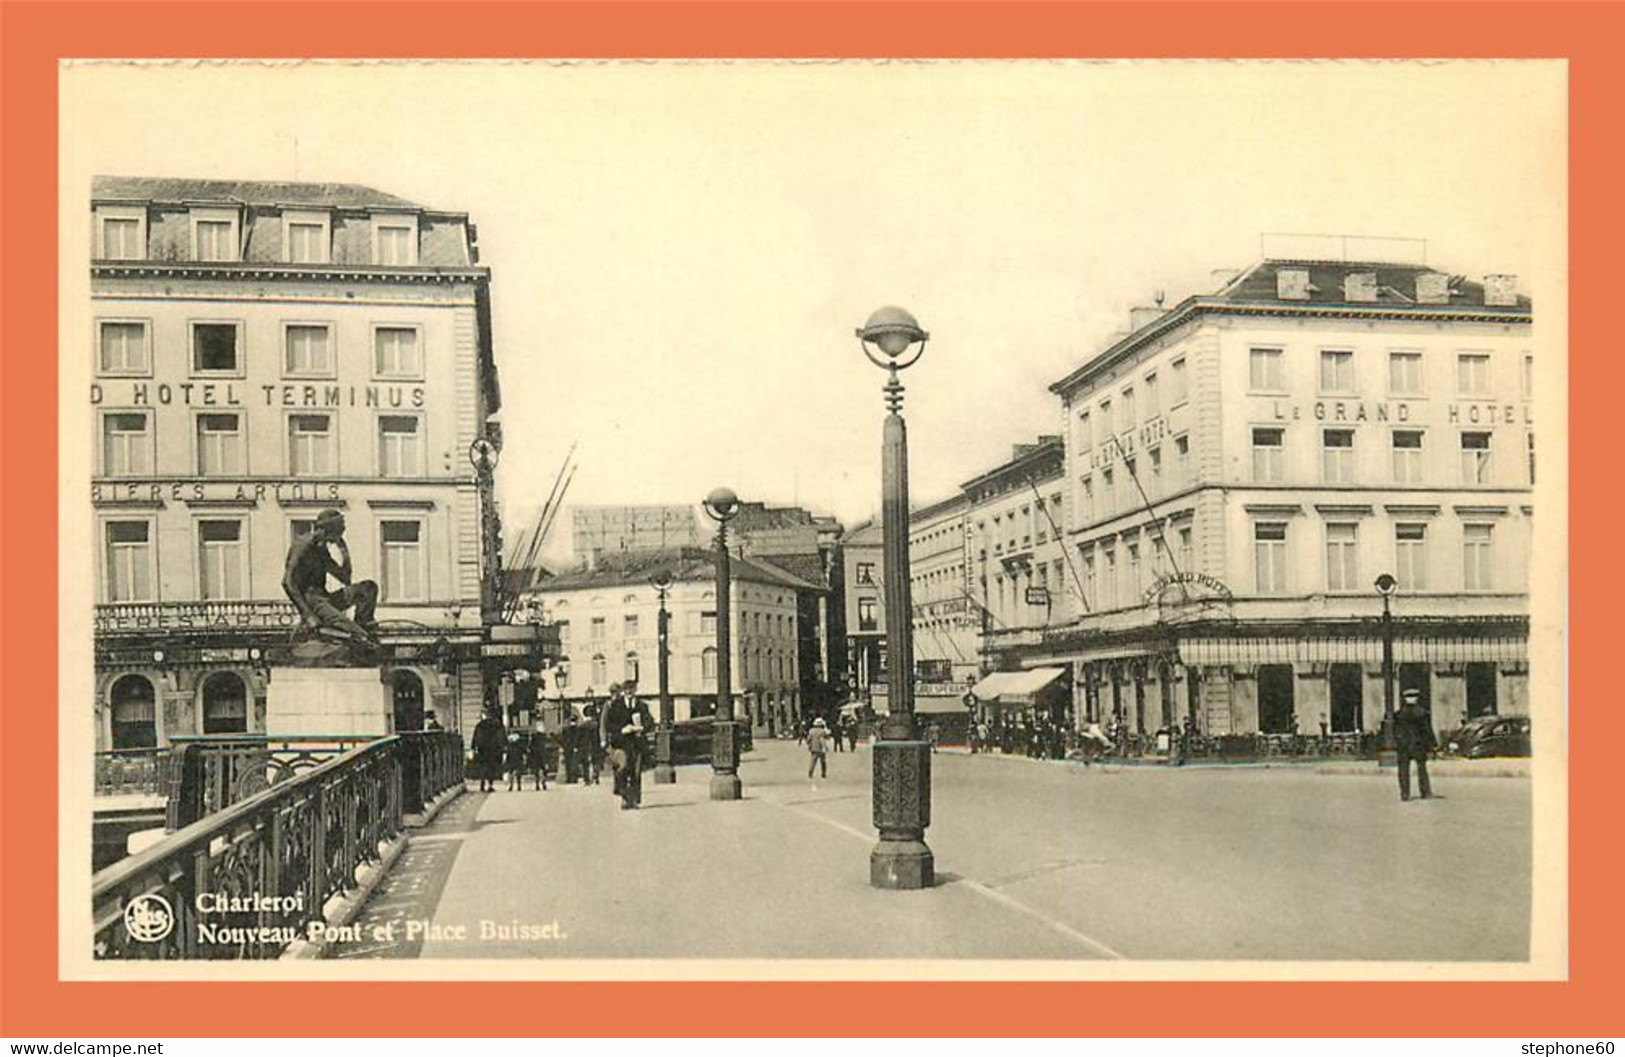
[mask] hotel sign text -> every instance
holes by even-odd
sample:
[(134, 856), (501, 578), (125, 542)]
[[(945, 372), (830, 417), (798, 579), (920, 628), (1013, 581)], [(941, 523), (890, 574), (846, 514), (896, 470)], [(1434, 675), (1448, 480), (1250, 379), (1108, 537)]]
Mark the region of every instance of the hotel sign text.
[(356, 386), (327, 383), (311, 384), (250, 384), (242, 382), (166, 382), (132, 381), (91, 383), (90, 400), (92, 405), (107, 403), (117, 406), (204, 406), (239, 407), (259, 396), (265, 406), (296, 408), (326, 408), (349, 407), (378, 408), (423, 408), (425, 403), (425, 387), (393, 384)]

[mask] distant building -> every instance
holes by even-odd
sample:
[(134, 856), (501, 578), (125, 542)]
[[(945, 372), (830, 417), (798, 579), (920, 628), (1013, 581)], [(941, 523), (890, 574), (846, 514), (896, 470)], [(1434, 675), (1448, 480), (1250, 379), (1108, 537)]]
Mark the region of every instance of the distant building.
[(983, 663), (988, 670), (1017, 667), (1012, 652), (1041, 641), (1045, 628), (1067, 622), (1080, 608), (1078, 582), (1066, 552), (1065, 533), (1067, 515), (1064, 446), (1059, 436), (1046, 436), (1015, 446), (1010, 459), (961, 485), (969, 505), (969, 580), (973, 596), (981, 604)]
[(1071, 664), (1080, 713), (1142, 731), (1185, 721), (1210, 734), (1375, 731), (1384, 716), (1378, 574), (1393, 575), (1399, 687), (1419, 689), (1439, 728), (1452, 728), (1471, 715), (1528, 711), (1528, 601), (1534, 471), (1532, 307), (1507, 275), (1472, 281), (1415, 264), (1266, 260), (1169, 310), (1136, 309), (1134, 327), (1051, 387), (1065, 407), (1069, 545), (1080, 565), (1085, 606), (1015, 651), (1022, 666)]
[(166, 745), (173, 736), (263, 731), (268, 673), (265, 650), (286, 643), (299, 618), (280, 587), (288, 548), (325, 507), (344, 512), (357, 577), (376, 579), (398, 726), (417, 728), (430, 707), (447, 728), (473, 724), (485, 693), (481, 626), (495, 614), (500, 531), (488, 481), (478, 482), (468, 455), (476, 441), (501, 443), (493, 420), (500, 402), (490, 323), (490, 272), (479, 265), (474, 226), (464, 213), (435, 210), (371, 188), (348, 184), (97, 177), (92, 186), (89, 311), (93, 322), (91, 505), (96, 519), (94, 552), (97, 744), (101, 749)]
[[(612, 683), (636, 682), (639, 694), (652, 700), (658, 692), (658, 594), (651, 580), (662, 569), (674, 578), (666, 600), (669, 617), (668, 674), (677, 719), (708, 715), (714, 710), (717, 690), (715, 555), (713, 550), (689, 547), (663, 551), (639, 551), (605, 557), (594, 567), (565, 572), (544, 581), (526, 596), (558, 631), (564, 664), (549, 672), (547, 696), (582, 705), (590, 698), (602, 698)], [(763, 561), (737, 555), (731, 562), (731, 681), (737, 717), (764, 729), (794, 722), (802, 714), (798, 594), (822, 590), (814, 584)]]
[(962, 490), (948, 498), (910, 512), (910, 566), (914, 657), (918, 681), (939, 686), (973, 683), (983, 667), (981, 642), (984, 608), (981, 586), (971, 579), (972, 564), (968, 561), (970, 500)]
[(840, 550), (843, 527), (834, 517), (814, 514), (799, 506), (771, 507), (763, 503), (742, 502), (728, 529), (735, 551), (791, 573), (821, 589), (799, 594), (800, 608), (801, 701), (813, 713), (826, 713), (837, 703), (845, 688), (845, 616), (841, 602), (845, 582)]
[(602, 506), (577, 506), (572, 509), (572, 540), (576, 561), (590, 565), (607, 556), (624, 553), (697, 546), (701, 544), (698, 521), (693, 506), (633, 505), (606, 505)]
[(882, 526), (879, 521), (868, 521), (852, 529), (841, 538), (841, 558), (845, 591), (843, 601), (846, 636), (846, 672), (848, 692), (860, 698), (870, 698), (878, 686), (884, 693), (886, 619), (882, 568), (883, 552)]

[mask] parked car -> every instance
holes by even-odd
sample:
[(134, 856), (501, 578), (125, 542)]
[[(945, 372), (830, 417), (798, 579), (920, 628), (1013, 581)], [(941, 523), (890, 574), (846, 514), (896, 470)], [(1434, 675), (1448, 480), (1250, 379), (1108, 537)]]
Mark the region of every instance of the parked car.
[(1447, 745), (1450, 753), (1466, 758), (1531, 756), (1530, 718), (1526, 716), (1489, 716), (1472, 718), (1461, 728), (1449, 735)]

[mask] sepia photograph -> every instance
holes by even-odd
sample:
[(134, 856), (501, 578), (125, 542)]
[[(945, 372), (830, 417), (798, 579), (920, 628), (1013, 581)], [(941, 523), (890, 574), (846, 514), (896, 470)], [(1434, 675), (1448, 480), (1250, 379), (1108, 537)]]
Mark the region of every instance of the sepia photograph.
[(61, 968), (72, 979), (1548, 979), (1567, 976), (1567, 65), (1562, 61), (74, 60), (60, 64)]

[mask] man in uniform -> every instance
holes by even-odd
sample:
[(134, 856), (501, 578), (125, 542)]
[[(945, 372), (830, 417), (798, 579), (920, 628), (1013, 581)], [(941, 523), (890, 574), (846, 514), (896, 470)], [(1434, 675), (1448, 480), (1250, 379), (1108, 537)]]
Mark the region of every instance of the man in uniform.
[(1416, 764), (1419, 790), (1422, 799), (1432, 798), (1426, 759), (1436, 743), (1429, 716), (1420, 706), (1420, 690), (1410, 687), (1402, 692), (1402, 706), (1395, 715), (1394, 728), (1401, 801), (1410, 800), (1410, 765), (1413, 760)]
[[(304, 630), (319, 632), (325, 629), (332, 629), (368, 645), (376, 645), (377, 629), (374, 616), (379, 594), (377, 584), (371, 580), (354, 581), (350, 555), (344, 536), (346, 526), (343, 515), (337, 509), (327, 509), (318, 514), (313, 533), (297, 538), (288, 552), (283, 589), (302, 617)], [(328, 591), (327, 585), (329, 575), (339, 584), (338, 590)], [(345, 614), (352, 608), (356, 611), (353, 620)]]

